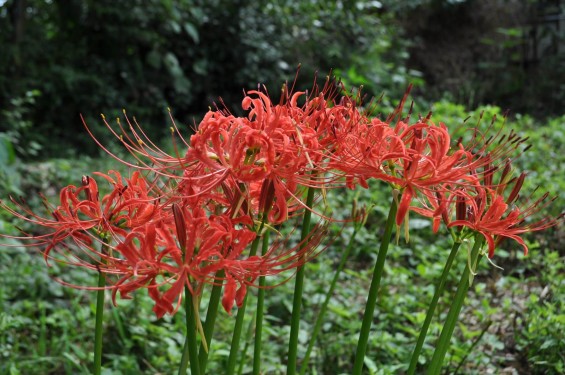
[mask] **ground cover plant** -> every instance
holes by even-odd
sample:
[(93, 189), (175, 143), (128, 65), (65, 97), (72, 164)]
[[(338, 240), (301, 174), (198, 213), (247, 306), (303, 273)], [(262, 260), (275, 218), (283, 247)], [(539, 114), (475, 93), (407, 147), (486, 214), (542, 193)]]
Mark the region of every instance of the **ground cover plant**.
[[(100, 142), (100, 146), (129, 168), (84, 176), (79, 184), (62, 188), (59, 203), (51, 204), (41, 196), (36, 203), (15, 199), (3, 201), (6, 251), (6, 285), (18, 286), (2, 294), (2, 354), (7, 360), (3, 371), (27, 373), (42, 367), (44, 372), (103, 371), (112, 373), (204, 371), (254, 373), (331, 373), (337, 369), (344, 373), (441, 372), (445, 354), (450, 371), (470, 371), (509, 364), (510, 360), (496, 357), (508, 346), (507, 336), (493, 333), (492, 328), (514, 331), (512, 346), (518, 351), (536, 338), (535, 331), (545, 329), (548, 339), (514, 359), (522, 366), (541, 371), (560, 371), (562, 340), (552, 334), (545, 321), (560, 322), (559, 261), (564, 256), (547, 245), (558, 244), (559, 228), (546, 235), (522, 239), (522, 234), (555, 227), (562, 218), (556, 198), (521, 193), (536, 184), (513, 168), (527, 148), (525, 135), (515, 133), (496, 120), (461, 123), (461, 108), (438, 102), (440, 117), (415, 113), (404, 107), (407, 97), (382, 120), (375, 116), (373, 103), (362, 105), (360, 93), (350, 93), (330, 77), (322, 86), (303, 93), (284, 87), (280, 104), (274, 104), (264, 91), (248, 91), (241, 105), (248, 114), (239, 118), (223, 108), (209, 111), (190, 139), (183, 139), (173, 121), (171, 130), (173, 141), (169, 154), (147, 138), (134, 119), (108, 126), (131, 155), (116, 154)], [(516, 241), (522, 254), (529, 251), (541, 259), (537, 266), (554, 270), (532, 274), (545, 277), (535, 282), (515, 251), (505, 251), (505, 238)], [(89, 291), (61, 287), (41, 272), (43, 259), (29, 251), (40, 248), (55, 280), (98, 293), (97, 302), (89, 301)], [(497, 255), (513, 266), (507, 276), (487, 261), (478, 262), (484, 255), (498, 264)], [(534, 291), (543, 286), (539, 299), (527, 297), (526, 291), (511, 286), (525, 283)], [(468, 288), (474, 296), (463, 310), (462, 325), (455, 324)], [(555, 175), (538, 173), (552, 185), (563, 184)], [(30, 275), (23, 284), (12, 268)], [(47, 215), (38, 214), (40, 203), (47, 207)], [(447, 350), (454, 330), (455, 349)], [(529, 308), (535, 318), (529, 321), (524, 309)], [(559, 118), (548, 129), (559, 130)], [(257, 306), (246, 302), (256, 294)], [(551, 132), (548, 143), (560, 136)], [(285, 283), (296, 273), (296, 283)], [(552, 307), (536, 309), (538, 302)], [(237, 304), (237, 317), (229, 317)], [(226, 313), (217, 312), (220, 302)], [(554, 163), (563, 163), (556, 153)]]

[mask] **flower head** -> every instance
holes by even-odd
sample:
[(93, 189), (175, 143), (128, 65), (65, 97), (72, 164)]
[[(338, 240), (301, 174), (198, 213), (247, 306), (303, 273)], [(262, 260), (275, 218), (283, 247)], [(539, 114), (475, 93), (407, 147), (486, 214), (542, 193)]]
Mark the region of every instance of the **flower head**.
[[(495, 249), (504, 238), (509, 238), (514, 240), (523, 247), (525, 256), (528, 252), (528, 247), (520, 236), (526, 233), (543, 230), (556, 225), (563, 221), (564, 214), (557, 217), (544, 217), (536, 221), (531, 218), (550, 204), (554, 199), (548, 199), (548, 194), (544, 194), (542, 197), (531, 203), (519, 206), (513, 204), (518, 189), (513, 189), (507, 198), (495, 190), (485, 187), (480, 187), (471, 193), (462, 189), (456, 193), (458, 197), (457, 204), (457, 219), (448, 224), (448, 227), (464, 227), (471, 231), (483, 235), (488, 245), (488, 254), (491, 259), (494, 255)], [(521, 186), (520, 179), (517, 179), (517, 186)]]
[(87, 176), (83, 176), (80, 187), (70, 185), (61, 189), (59, 196), (60, 202), (59, 206), (53, 206), (42, 196), (44, 205), (52, 217), (44, 217), (32, 211), (25, 203), (11, 199), (17, 208), (12, 208), (2, 203), (2, 207), (16, 217), (43, 229), (47, 233), (36, 235), (30, 235), (26, 233), (15, 238), (29, 242), (30, 246), (44, 246), (44, 255), (46, 259), (50, 257), (53, 249), (60, 247), (64, 254), (67, 250), (65, 243), (69, 240), (87, 248), (93, 246), (93, 239), (100, 240), (109, 240), (112, 236), (125, 237), (129, 229), (137, 227), (153, 219), (159, 215), (159, 201), (150, 195), (153, 188), (139, 172), (134, 172), (131, 178), (123, 178), (117, 171), (111, 171), (107, 174), (96, 172), (95, 175), (102, 177), (111, 183), (111, 191), (100, 199), (98, 184), (94, 178)]

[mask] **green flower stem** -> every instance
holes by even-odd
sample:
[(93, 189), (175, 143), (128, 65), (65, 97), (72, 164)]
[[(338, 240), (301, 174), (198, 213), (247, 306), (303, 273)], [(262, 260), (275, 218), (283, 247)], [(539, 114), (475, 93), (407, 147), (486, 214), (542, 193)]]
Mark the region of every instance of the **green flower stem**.
[(247, 294), (243, 301), (242, 306), (238, 308), (231, 344), (230, 350), (230, 354), (228, 360), (228, 365), (226, 374), (231, 375), (235, 374), (235, 369), (236, 365), (237, 357), (239, 353), (239, 346), (245, 313), (247, 301)]
[[(483, 243), (483, 239), (476, 239), (470, 256), (471, 262), (467, 264), (459, 282), (455, 297), (451, 305), (438, 342), (435, 350), (428, 370), (428, 374), (438, 375), (441, 371), (443, 361), (447, 352), (454, 329), (466, 295), (471, 283), (470, 276), (471, 272), (474, 272), (481, 257), (479, 255), (479, 250)], [(470, 268), (472, 266), (472, 271)]]
[[(304, 265), (298, 267), (296, 276), (294, 294), (292, 315), (291, 318), (291, 328), (289, 341), (289, 345), (287, 369), (287, 375), (292, 375), (296, 374), (297, 355), (298, 345), (298, 339), (300, 320), (301, 307), (304, 281)], [(307, 246), (307, 239), (310, 232), (311, 210), (314, 198), (314, 188), (309, 188), (307, 193), (306, 204), (307, 208), (303, 217), (301, 238), (302, 246)]]
[(181, 375), (185, 375), (188, 367), (189, 359), (189, 353), (188, 334), (185, 338), (185, 340), (183, 348), (183, 353), (181, 359), (180, 365), (179, 366), (179, 370), (178, 374)]
[[(235, 372), (236, 363), (239, 352), (239, 347), (241, 335), (245, 313), (248, 295), (246, 294), (243, 300), (242, 305), (238, 309), (237, 315), (231, 342), (230, 353), (228, 360), (227, 375), (233, 375)], [(257, 252), (258, 246), (261, 239), (261, 232), (264, 225), (264, 221), (259, 228), (257, 236), (251, 245), (250, 254), (249, 256), (255, 256)]]
[[(260, 375), (261, 360), (262, 342), (262, 332), (264, 312), (265, 286), (265, 277), (261, 276), (259, 279), (259, 285), (257, 303), (257, 307), (255, 329), (254, 355), (253, 360), (253, 375)], [(265, 254), (267, 252), (269, 244), (269, 232), (267, 231), (263, 237), (262, 254)]]
[(337, 282), (352, 249), (353, 248), (354, 240), (359, 230), (363, 224), (361, 223), (356, 223), (352, 235), (350, 236), (348, 245), (342, 255), (340, 262), (332, 280), (329, 288), (326, 293), (325, 299), (318, 313), (312, 334), (303, 360), (301, 366), (300, 375), (305, 375), (311, 353), (315, 344), (317, 336), (322, 326), (327, 307), (335, 289)]
[[(201, 373), (205, 374), (209, 354), (206, 348), (210, 349), (211, 342), (215, 326), (215, 323), (221, 298), (222, 284), (215, 284), (212, 288), (207, 311), (206, 318), (203, 329), (206, 342), (206, 346), (202, 343), (199, 350), (199, 365)], [(224, 276), (224, 270), (219, 270), (215, 276), (215, 280), (221, 280)]]
[(361, 375), (371, 327), (373, 319), (376, 302), (380, 285), (380, 281), (383, 273), (386, 256), (391, 238), (392, 232), (395, 222), (395, 218), (397, 210), (397, 199), (400, 200), (400, 196), (392, 199), (390, 208), (376, 263), (373, 271), (373, 275), (366, 304), (361, 330), (359, 336), (352, 375)]
[(103, 272), (99, 272), (98, 279), (98, 286), (96, 307), (95, 330), (94, 355), (94, 362), (93, 375), (101, 375), (102, 355), (102, 341), (103, 325), (104, 303), (104, 298), (106, 281), (106, 277)]
[(244, 345), (243, 349), (240, 354), (240, 356), (242, 360), (239, 361), (239, 367), (237, 373), (239, 375), (243, 375), (243, 371), (245, 366), (245, 362), (243, 359), (247, 357), (247, 353), (250, 341), (253, 334), (255, 323), (255, 317), (249, 321), (249, 324), (247, 330), (247, 339), (244, 340)]
[(193, 297), (187, 285), (185, 288), (185, 300), (186, 322), (186, 337), (181, 363), (179, 367), (179, 375), (185, 375), (190, 360), (191, 374), (194, 375), (200, 375), (200, 370), (199, 366), (198, 355), (197, 332), (195, 318), (196, 320), (196, 315), (194, 311), (195, 306), (193, 303)]
[(460, 240), (453, 243), (453, 245), (443, 270), (431, 301), (428, 307), (424, 323), (420, 331), (416, 346), (413, 352), (408, 371), (408, 375), (414, 375), (418, 363), (418, 359), (422, 348), (432, 319), (440, 297), (443, 294), (447, 280), (448, 275), (461, 244)]

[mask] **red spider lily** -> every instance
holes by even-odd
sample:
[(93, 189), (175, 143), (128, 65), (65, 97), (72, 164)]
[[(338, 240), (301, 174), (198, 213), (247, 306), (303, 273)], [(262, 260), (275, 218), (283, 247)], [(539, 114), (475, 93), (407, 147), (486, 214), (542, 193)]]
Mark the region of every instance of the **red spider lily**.
[(297, 186), (324, 186), (325, 180), (318, 171), (325, 169), (321, 164), (327, 152), (320, 141), (326, 136), (334, 109), (328, 109), (324, 92), (314, 97), (308, 98), (303, 106), (298, 106), (297, 102), (304, 93), (298, 92), (287, 98), (285, 104), (273, 105), (267, 95), (258, 91), (250, 91), (243, 101), (243, 108), (249, 111), (247, 118), (240, 118), (218, 111), (208, 113), (200, 124), (197, 133), (191, 137), (191, 145), (185, 159), (200, 161), (184, 171), (183, 179), (204, 187), (202, 191), (208, 191), (227, 181), (229, 186), (256, 185), (260, 186), (265, 180), (270, 180), (273, 188), (275, 208), (269, 219), (277, 223), (287, 220), (286, 212), (294, 210), (283, 205), (300, 206), (301, 202), (292, 202), (297, 195)]
[[(460, 141), (455, 147), (451, 147), (451, 138), (444, 123), (436, 127), (427, 120), (410, 125), (402, 122), (397, 123), (397, 131), (407, 147), (406, 153), (409, 157), (402, 159), (400, 164), (390, 165), (389, 176), (377, 177), (392, 183), (402, 190), (402, 197), (399, 205), (396, 219), (397, 225), (401, 224), (409, 209), (412, 200), (417, 197), (418, 192), (430, 191), (423, 195), (434, 199), (439, 186), (445, 185), (458, 186), (475, 186), (483, 179), (492, 179), (492, 171), (507, 161), (508, 156), (516, 150), (525, 140), (511, 132), (508, 136), (498, 133), (494, 136), (485, 140), (483, 135), (475, 131), (474, 137), (465, 148)], [(484, 173), (477, 173), (481, 169)]]
[[(313, 94), (307, 95), (302, 92), (290, 93), (286, 85), (281, 98), (281, 103), (275, 106), (264, 92), (250, 90), (242, 103), (242, 108), (249, 113), (243, 118), (233, 116), (226, 110), (217, 109), (207, 113), (190, 141), (190, 145), (180, 136), (181, 143), (188, 149), (182, 158), (175, 145), (176, 157), (164, 152), (150, 140), (136, 121), (125, 117), (127, 126), (123, 126), (118, 119), (116, 130), (110, 126), (103, 116), (103, 121), (110, 130), (137, 159), (137, 165), (125, 161), (114, 155), (95, 139), (98, 144), (112, 156), (131, 167), (154, 172), (158, 175), (178, 181), (178, 193), (185, 198), (205, 194), (215, 195), (223, 184), (237, 187), (241, 196), (257, 191), (244, 185), (261, 185), (264, 180), (271, 180), (274, 190), (271, 195), (275, 197), (269, 219), (273, 223), (280, 223), (288, 218), (288, 213), (298, 210), (304, 205), (298, 198), (301, 194), (299, 186), (328, 187), (327, 170), (322, 163), (332, 143), (331, 133), (341, 127), (343, 106), (332, 103), (337, 95), (337, 84), (329, 78), (321, 90), (314, 86)], [(173, 119), (173, 140), (179, 134)], [(245, 198), (252, 202), (258, 194)], [(303, 98), (307, 98), (302, 106), (297, 103)]]
[[(503, 195), (509, 186), (513, 186), (506, 200), (507, 205), (513, 203), (517, 197), (527, 174), (523, 173), (517, 178), (510, 178), (511, 165), (511, 161), (507, 160), (503, 167), (499, 165), (493, 167), (489, 160), (488, 153), (485, 158), (486, 162), (483, 168), (483, 172), (472, 171), (468, 186), (461, 184), (440, 184), (433, 188), (433, 190), (424, 189), (420, 191), (422, 197), (418, 201), (419, 205), (410, 207), (409, 210), (416, 212), (419, 214), (433, 219), (433, 231), (437, 232), (442, 220), (447, 226), (452, 222), (451, 217), (455, 214), (455, 220), (464, 220), (466, 213), (466, 193), (461, 194), (461, 191), (473, 191), (476, 189), (484, 189), (481, 186), (494, 190), (497, 195)], [(498, 183), (494, 185), (494, 178), (499, 171)]]
[(396, 130), (389, 123), (398, 115), (399, 117), (410, 90), (409, 86), (401, 102), (392, 115), (388, 117), (386, 122), (376, 118), (370, 119), (367, 114), (360, 111), (357, 104), (362, 102), (360, 89), (356, 96), (347, 96), (341, 99), (342, 108), (337, 108), (336, 115), (339, 119), (337, 127), (332, 127), (330, 133), (333, 137), (330, 143), (332, 146), (330, 167), (338, 170), (345, 179), (347, 187), (352, 188), (357, 184), (367, 188), (367, 179), (374, 178), (387, 179), (386, 169), (409, 157), (406, 151), (406, 146)]
[(410, 125), (400, 120), (394, 128), (387, 123), (376, 119), (369, 121), (361, 117), (349, 133), (338, 143), (340, 148), (335, 154), (338, 158), (331, 166), (343, 171), (349, 182), (348, 186), (353, 187), (354, 181), (358, 181), (362, 186), (367, 187), (365, 180), (372, 178), (378, 179), (391, 183), (398, 189), (403, 191), (396, 218), (397, 226), (401, 224), (417, 191), (424, 189), (432, 189), (441, 184), (460, 182), (467, 180), (471, 170), (476, 167), (467, 166), (469, 153), (461, 149), (453, 151), (450, 147), (450, 137), (444, 125), (439, 127), (422, 122)]
[[(225, 284), (223, 306), (229, 313), (234, 303), (240, 305), (248, 287), (253, 286), (258, 276), (273, 275), (297, 267), (318, 254), (315, 250), (325, 231), (319, 226), (311, 235), (307, 246), (302, 247), (285, 248), (282, 242), (273, 245), (267, 253), (261, 256), (251, 256), (244, 254), (249, 244), (255, 239), (256, 233), (244, 227), (237, 229), (238, 222), (225, 215), (207, 217), (205, 211), (200, 208), (181, 207), (175, 204), (173, 208), (173, 214), (155, 224), (151, 222), (132, 232), (106, 255), (95, 269), (117, 277), (116, 282), (109, 281), (113, 294), (114, 302), (118, 291), (123, 298), (128, 298), (131, 292), (141, 288), (148, 288), (151, 297), (155, 302), (154, 311), (159, 318), (167, 313), (174, 314), (179, 305), (184, 287), (187, 285), (192, 295), (198, 296), (204, 284)], [(219, 270), (223, 270), (225, 276), (219, 280), (215, 276)]]
[(370, 178), (377, 178), (388, 177), (384, 172), (387, 163), (397, 164), (400, 160), (408, 158), (406, 147), (401, 139), (390, 125), (378, 119), (370, 120), (359, 114), (357, 110), (352, 108), (349, 115), (348, 126), (341, 130), (341, 134), (336, 134), (336, 148), (332, 155), (330, 166), (342, 172), (346, 178), (348, 188), (354, 188), (357, 183), (366, 188), (368, 187), (366, 180)]
[(60, 205), (56, 207), (50, 205), (44, 197), (44, 206), (50, 211), (53, 218), (43, 217), (35, 213), (25, 205), (12, 199), (13, 203), (17, 205), (17, 209), (13, 209), (3, 204), (2, 207), (16, 217), (32, 224), (46, 229), (48, 233), (35, 236), (26, 233), (22, 236), (12, 237), (22, 240), (33, 241), (30, 246), (45, 246), (44, 255), (48, 259), (51, 250), (69, 238), (84, 246), (89, 247), (93, 244), (92, 238), (108, 239), (112, 236), (126, 237), (127, 229), (135, 228), (155, 218), (159, 213), (158, 200), (150, 196), (154, 188), (138, 172), (134, 172), (130, 179), (123, 178), (117, 171), (110, 171), (109, 174), (95, 173), (109, 181), (112, 185), (112, 190), (100, 200), (98, 186), (94, 178), (84, 176), (80, 187), (71, 185), (62, 189), (60, 193)]
[(538, 213), (550, 204), (554, 199), (547, 200), (548, 194), (544, 195), (533, 203), (519, 207), (511, 205), (507, 201), (512, 201), (516, 198), (515, 188), (511, 193), (510, 198), (505, 198), (494, 190), (487, 188), (476, 188), (476, 195), (471, 195), (463, 190), (457, 192), (458, 196), (464, 198), (458, 200), (458, 218), (447, 226), (450, 227), (461, 226), (481, 234), (487, 241), (489, 252), (489, 258), (493, 257), (495, 249), (502, 239), (507, 238), (513, 239), (523, 247), (525, 256), (528, 252), (528, 247), (519, 235), (525, 233), (543, 230), (556, 225), (563, 220), (563, 214), (556, 218), (546, 217), (534, 222), (530, 221), (530, 217)]
[(273, 105), (268, 96), (258, 91), (250, 91), (243, 101), (242, 108), (250, 111), (246, 119), (233, 116), (226, 110), (218, 110), (208, 112), (198, 127), (197, 133), (191, 138), (190, 145), (184, 140), (171, 116), (173, 141), (179, 136), (183, 146), (190, 150), (181, 158), (174, 141), (176, 156), (169, 155), (152, 142), (133, 118), (132, 122), (125, 114), (126, 128), (117, 120), (117, 129), (113, 129), (102, 115), (104, 122), (108, 128), (137, 159), (137, 164), (125, 161), (108, 150), (91, 132), (85, 122), (86, 129), (100, 147), (121, 162), (133, 168), (152, 171), (165, 177), (175, 178), (185, 170), (185, 177), (199, 180), (198, 185), (207, 187), (204, 191), (216, 187), (229, 173), (239, 181), (251, 181), (260, 179), (269, 174), (276, 165), (278, 175), (290, 179), (297, 178), (295, 173), (307, 163), (311, 166), (316, 157), (316, 151), (319, 135), (318, 129), (324, 129), (323, 123), (328, 120), (323, 114), (327, 106), (326, 102), (332, 100), (336, 95), (335, 84), (329, 78), (321, 92), (314, 86), (315, 95), (311, 95), (303, 106), (298, 106), (297, 101), (305, 93), (299, 92), (291, 95), (286, 88), (281, 98), (281, 104)]
[(469, 173), (482, 164), (471, 158), (472, 154), (461, 147), (454, 150), (450, 147), (451, 139), (444, 125), (437, 126), (427, 123), (428, 119), (410, 125), (400, 120), (395, 127), (377, 119), (369, 120), (352, 112), (354, 119), (343, 136), (338, 136), (336, 151), (334, 152), (335, 160), (331, 165), (344, 173), (348, 181), (348, 186), (353, 187), (355, 180), (365, 187), (368, 178), (376, 178), (393, 184), (398, 189), (403, 191), (396, 219), (398, 226), (402, 222), (418, 190), (431, 189), (441, 184), (460, 183), (469, 179)]
[(447, 225), (451, 223), (450, 216), (450, 205), (451, 201), (450, 192), (450, 188), (444, 184), (435, 191), (424, 190), (422, 195), (424, 195), (424, 199), (418, 201), (422, 204), (419, 206), (411, 206), (409, 209), (423, 216), (432, 218), (432, 229), (434, 233), (438, 232), (442, 221)]
[(209, 112), (200, 124), (198, 133), (191, 137), (191, 147), (188, 151), (187, 158), (197, 160), (209, 170), (208, 174), (214, 178), (216, 186), (231, 174), (238, 182), (247, 182), (260, 180), (270, 173), (275, 161), (275, 146), (271, 138), (265, 133), (253, 128), (249, 120), (232, 116), (227, 117), (217, 112)]
[(412, 201), (418, 191), (428, 189), (432, 189), (442, 184), (455, 184), (473, 181), (469, 173), (476, 168), (470, 153), (462, 148), (451, 150), (451, 139), (446, 127), (442, 124), (438, 126), (421, 122), (411, 125), (399, 122), (397, 126), (397, 130), (407, 146), (407, 154), (409, 158), (403, 159), (400, 165), (393, 165), (389, 176), (384, 178), (398, 186), (402, 191), (402, 197), (400, 201), (396, 218), (397, 225), (401, 224), (405, 217)]
[(215, 174), (220, 181), (228, 175), (232, 176), (239, 182), (259, 181), (273, 174), (281, 178), (294, 179), (303, 174), (306, 168), (313, 163), (314, 153), (318, 147), (315, 133), (306, 122), (307, 117), (313, 117), (313, 113), (307, 114), (308, 108), (297, 108), (297, 98), (304, 93), (295, 93), (286, 105), (273, 105), (267, 95), (257, 91), (251, 91), (248, 95), (257, 95), (257, 97), (245, 96), (242, 108), (249, 111), (248, 118), (239, 118), (218, 112), (209, 112), (199, 126), (197, 133), (191, 137), (191, 147), (188, 152), (189, 159), (197, 159), (209, 168), (211, 175)]
[[(163, 213), (158, 221), (151, 221), (131, 231), (114, 246), (108, 246), (105, 252), (98, 252), (90, 247), (90, 258), (69, 263), (114, 276), (108, 278), (108, 288), (113, 290), (114, 304), (118, 291), (122, 298), (130, 298), (131, 292), (141, 288), (147, 288), (152, 299), (156, 302), (154, 310), (158, 317), (175, 312), (185, 285), (189, 287), (192, 294), (197, 295), (204, 283), (213, 283), (215, 273), (222, 268), (222, 261), (232, 253), (242, 254), (244, 250), (255, 237), (255, 233), (245, 228), (235, 229), (238, 223), (224, 216), (206, 217), (205, 211), (198, 208), (191, 210), (179, 208), (175, 203), (173, 213)], [(67, 285), (82, 288), (82, 287), (63, 282)]]

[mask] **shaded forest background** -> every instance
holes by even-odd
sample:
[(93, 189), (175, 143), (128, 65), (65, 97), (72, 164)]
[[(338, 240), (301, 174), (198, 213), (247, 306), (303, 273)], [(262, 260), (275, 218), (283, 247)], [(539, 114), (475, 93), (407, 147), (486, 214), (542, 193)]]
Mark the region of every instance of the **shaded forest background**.
[(483, 103), (495, 104), (514, 113), (527, 113), (541, 118), (562, 114), (565, 95), (564, 45), (562, 40), (564, 11), (560, 1), (463, 0), (339, 1), (331, 3), (313, 0), (286, 2), (253, 1), (141, 0), (116, 2), (112, 0), (0, 0), (0, 135), (16, 149), (18, 157), (29, 160), (53, 157), (71, 157), (77, 153), (96, 154), (96, 147), (84, 131), (79, 115), (83, 114), (92, 128), (101, 130), (100, 112), (110, 118), (119, 116), (124, 107), (154, 136), (165, 136), (170, 126), (166, 108), (170, 107), (179, 122), (187, 126), (198, 122), (205, 111), (221, 98), (230, 110), (238, 112), (243, 89), (254, 89), (259, 83), (267, 86), (275, 98), (282, 81), (293, 81), (300, 63), (298, 89), (310, 88), (315, 71), (324, 77), (331, 69), (350, 86), (362, 85), (369, 96), (386, 93), (386, 100), (397, 100), (410, 82), (416, 86), (415, 95), (422, 105), (444, 98), (472, 109)]

